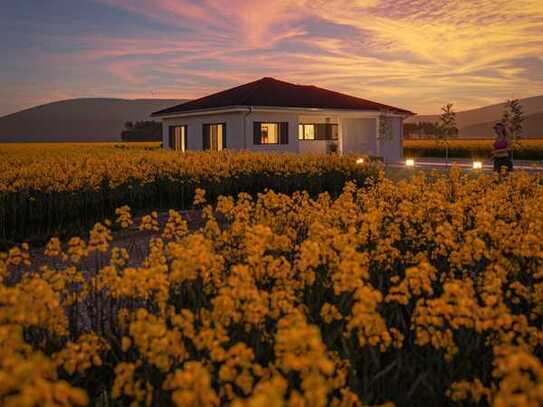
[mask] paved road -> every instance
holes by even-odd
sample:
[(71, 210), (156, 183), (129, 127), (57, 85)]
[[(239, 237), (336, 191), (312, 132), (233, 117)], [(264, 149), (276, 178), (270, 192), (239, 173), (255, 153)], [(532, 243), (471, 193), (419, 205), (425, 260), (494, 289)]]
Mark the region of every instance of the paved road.
[[(468, 169), (473, 169), (473, 161), (468, 159), (450, 159), (448, 163), (442, 158), (419, 158), (415, 160), (415, 168), (440, 169), (445, 169), (454, 165), (461, 168)], [(514, 169), (518, 170), (543, 172), (543, 162), (539, 161), (515, 160), (514, 163)], [(493, 171), (493, 164), (491, 160), (482, 160), (482, 171)], [(386, 164), (395, 167), (399, 167), (406, 168), (405, 161), (397, 161)]]

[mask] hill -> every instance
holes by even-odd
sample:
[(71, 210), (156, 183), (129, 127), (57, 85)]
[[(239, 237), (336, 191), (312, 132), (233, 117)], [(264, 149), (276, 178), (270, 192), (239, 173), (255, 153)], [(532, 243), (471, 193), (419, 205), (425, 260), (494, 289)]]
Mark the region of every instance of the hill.
[[(492, 127), (501, 118), (504, 107), (504, 103), (463, 111), (457, 113), (457, 126), (459, 129), (459, 136), (462, 138), (478, 138), (493, 137)], [(539, 138), (543, 137), (543, 95), (526, 98), (520, 100), (525, 116), (524, 130), (523, 137), (530, 138)], [(437, 122), (439, 119), (439, 115), (417, 115), (406, 120), (407, 123), (428, 122)]]
[(120, 135), (126, 121), (146, 120), (152, 112), (176, 105), (185, 101), (183, 100), (157, 99), (142, 99), (132, 100), (108, 98), (83, 98), (54, 102), (38, 106), (8, 115), (0, 118), (0, 142), (69, 142), (104, 141), (120, 141)]

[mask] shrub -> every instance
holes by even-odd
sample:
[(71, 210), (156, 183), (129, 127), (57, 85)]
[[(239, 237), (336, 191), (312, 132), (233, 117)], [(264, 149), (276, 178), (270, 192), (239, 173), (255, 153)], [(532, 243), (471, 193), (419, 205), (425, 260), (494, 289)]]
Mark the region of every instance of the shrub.
[(226, 151), (221, 153), (195, 152), (183, 154), (169, 151), (146, 151), (129, 147), (122, 149), (101, 145), (96, 146), (80, 145), (54, 146), (38, 153), (40, 147), (1, 147), (9, 152), (0, 163), (0, 240), (17, 240), (43, 237), (58, 233), (72, 233), (98, 220), (111, 216), (116, 207), (128, 205), (136, 210), (177, 208), (182, 209), (189, 207), (196, 187), (206, 189), (208, 198), (212, 201), (220, 195), (235, 195), (243, 191), (254, 195), (268, 188), (288, 194), (298, 190), (306, 190), (312, 195), (327, 191), (333, 196), (338, 194), (346, 181), (354, 181), (364, 184), (369, 176), (375, 176), (378, 170), (371, 165), (357, 165), (354, 157), (326, 156), (308, 156), (292, 154), (235, 153)]

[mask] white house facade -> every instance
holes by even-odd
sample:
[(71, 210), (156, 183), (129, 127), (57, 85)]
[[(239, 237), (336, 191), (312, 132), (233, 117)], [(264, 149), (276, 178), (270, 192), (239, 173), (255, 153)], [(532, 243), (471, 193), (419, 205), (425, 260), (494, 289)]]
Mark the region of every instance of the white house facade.
[[(408, 111), (311, 86), (295, 85), (269, 78), (265, 78), (258, 81), (153, 113), (153, 117), (161, 118), (163, 125), (163, 147), (180, 151), (236, 149), (269, 152), (285, 152), (322, 154), (334, 152), (342, 154), (361, 154), (382, 157), (387, 160), (397, 160), (402, 159), (403, 119), (413, 114)], [(380, 123), (383, 119), (387, 121), (387, 138), (383, 137)]]

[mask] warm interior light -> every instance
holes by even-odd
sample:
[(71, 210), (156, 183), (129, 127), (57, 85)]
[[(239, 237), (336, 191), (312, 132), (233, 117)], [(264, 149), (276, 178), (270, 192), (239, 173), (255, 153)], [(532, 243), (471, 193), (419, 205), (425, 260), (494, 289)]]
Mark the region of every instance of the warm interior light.
[(482, 162), (480, 161), (474, 161), (473, 164), (473, 169), (482, 169)]
[(357, 164), (364, 164), (365, 161), (364, 158), (358, 158), (356, 161)]
[(415, 160), (413, 159), (406, 159), (405, 164), (406, 166), (410, 167), (414, 167), (415, 165)]

